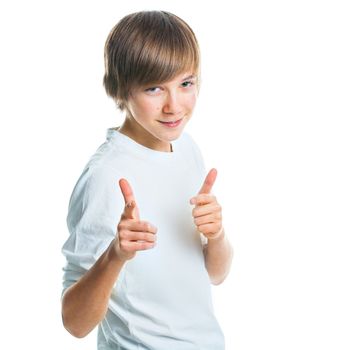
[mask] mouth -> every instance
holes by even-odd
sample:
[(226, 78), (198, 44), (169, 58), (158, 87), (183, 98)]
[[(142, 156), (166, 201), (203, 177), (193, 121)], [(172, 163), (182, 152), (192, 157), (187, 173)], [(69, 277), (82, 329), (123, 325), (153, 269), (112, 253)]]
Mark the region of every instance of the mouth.
[(158, 121), (162, 124), (168, 127), (177, 127), (181, 122), (183, 118), (181, 118), (181, 119), (173, 121), (164, 122), (162, 121)]

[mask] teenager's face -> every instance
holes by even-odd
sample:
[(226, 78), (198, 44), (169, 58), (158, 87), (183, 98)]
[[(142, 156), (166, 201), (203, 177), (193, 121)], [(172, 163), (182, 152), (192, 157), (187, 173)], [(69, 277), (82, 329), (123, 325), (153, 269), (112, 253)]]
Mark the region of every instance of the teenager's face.
[[(126, 134), (137, 142), (147, 147), (160, 151), (170, 152), (170, 142), (178, 138), (181, 134), (186, 124), (191, 118), (198, 94), (198, 83), (195, 77), (190, 72), (186, 72), (177, 76), (168, 82), (151, 86), (146, 86), (138, 88), (132, 91), (127, 103), (128, 114), (123, 125), (119, 130)], [(165, 122), (177, 122), (177, 125), (167, 124)]]

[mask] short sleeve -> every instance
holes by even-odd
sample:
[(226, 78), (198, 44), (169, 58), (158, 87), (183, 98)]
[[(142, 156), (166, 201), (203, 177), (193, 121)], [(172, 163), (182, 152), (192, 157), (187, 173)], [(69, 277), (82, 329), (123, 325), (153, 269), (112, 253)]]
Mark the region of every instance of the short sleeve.
[(87, 168), (83, 171), (74, 188), (70, 198), (67, 219), (67, 224), (69, 232), (69, 236), (62, 248), (62, 252), (66, 259), (66, 263), (63, 269), (64, 273), (63, 278), (63, 294), (66, 289), (74, 283), (89, 269), (90, 269), (115, 237), (118, 217), (121, 204), (118, 199), (120, 198), (115, 186), (118, 178), (111, 170), (104, 168), (98, 167), (94, 169)]

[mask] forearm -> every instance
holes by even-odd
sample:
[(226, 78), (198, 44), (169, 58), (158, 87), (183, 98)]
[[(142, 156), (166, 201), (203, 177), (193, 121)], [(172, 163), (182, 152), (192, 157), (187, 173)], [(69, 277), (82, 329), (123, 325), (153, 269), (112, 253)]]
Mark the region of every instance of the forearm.
[(226, 237), (224, 229), (223, 230), (222, 235), (215, 239), (208, 239), (208, 244), (204, 247), (204, 251), (205, 265), (207, 270), (212, 284), (217, 285), (223, 282), (228, 274), (230, 269), (233, 256), (233, 249), (227, 237)]
[(115, 251), (113, 248), (114, 240), (89, 271), (78, 281), (68, 289), (66, 291), (62, 300), (62, 314), (64, 327), (73, 335), (80, 338), (86, 336), (103, 318), (107, 311), (109, 299), (114, 285), (125, 262), (119, 259), (115, 255)]

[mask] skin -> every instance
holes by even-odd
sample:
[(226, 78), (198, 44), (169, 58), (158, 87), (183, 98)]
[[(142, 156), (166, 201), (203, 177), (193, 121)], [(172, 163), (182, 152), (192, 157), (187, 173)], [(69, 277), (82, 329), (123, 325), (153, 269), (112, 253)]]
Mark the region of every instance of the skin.
[[(195, 107), (198, 94), (198, 85), (195, 77), (191, 79), (185, 79), (192, 75), (192, 72), (188, 71), (177, 76), (172, 80), (165, 83), (152, 86), (141, 87), (133, 90), (130, 95), (126, 104), (127, 115), (123, 124), (118, 131), (128, 136), (137, 142), (147, 147), (157, 151), (168, 152), (172, 151), (170, 142), (177, 139), (181, 134), (185, 126), (191, 118)], [(174, 121), (182, 118), (181, 124), (175, 128), (168, 128), (158, 121)]]
[(140, 220), (138, 208), (130, 184), (124, 179), (120, 179), (119, 183), (125, 204), (122, 215), (117, 227), (117, 233), (116, 237), (92, 267), (75, 283), (65, 291), (62, 300), (62, 318), (64, 326), (71, 334), (78, 338), (84, 337), (96, 327), (99, 322), (103, 319), (107, 311), (109, 299), (114, 285), (125, 262), (135, 257), (137, 251), (152, 249), (155, 245), (157, 228), (147, 221)]
[[(117, 235), (93, 266), (75, 283), (65, 291), (62, 300), (62, 316), (64, 327), (73, 335), (79, 338), (84, 337), (96, 327), (106, 314), (111, 293), (120, 272), (126, 261), (133, 259), (138, 251), (154, 248), (156, 244), (158, 228), (149, 222), (140, 219), (139, 211), (132, 187), (126, 179), (120, 179), (119, 184), (125, 204), (121, 218), (117, 226)], [(153, 87), (145, 87), (134, 91), (127, 102), (128, 116), (119, 130), (139, 143), (156, 151), (171, 152), (171, 142), (180, 136), (186, 124), (191, 118), (196, 101), (198, 91), (197, 86), (189, 83), (190, 79), (183, 79), (191, 74), (187, 72), (166, 83)], [(189, 202), (195, 205), (192, 213), (195, 224), (200, 232), (208, 238), (208, 243), (204, 248), (205, 265), (213, 284), (219, 284), (223, 282), (229, 271), (233, 254), (233, 250), (225, 234), (222, 224), (221, 207), (211, 191), (216, 179), (217, 173), (216, 169), (211, 169), (198, 193)], [(162, 125), (158, 120), (165, 121), (175, 120), (183, 118), (182, 123), (176, 128), (168, 128)]]
[[(128, 136), (146, 147), (159, 151), (170, 152), (171, 148), (170, 142), (178, 138), (181, 134), (186, 124), (192, 117), (199, 91), (198, 80), (188, 78), (194, 75), (191, 71), (186, 71), (166, 83), (143, 87), (133, 90), (126, 104), (127, 113), (125, 121), (118, 131)], [(233, 253), (233, 249), (226, 236), (222, 223), (222, 210), (215, 196), (210, 193), (216, 179), (217, 173), (216, 169), (211, 169), (206, 178), (203, 186), (194, 200), (195, 207), (193, 211), (194, 222), (200, 232), (208, 238), (208, 243), (204, 248), (205, 264), (212, 283), (217, 285), (223, 282), (229, 272)], [(159, 121), (177, 120), (183, 118), (181, 124), (176, 128), (168, 128), (162, 125)]]
[(190, 204), (194, 204), (195, 206), (192, 212), (194, 223), (197, 227), (198, 231), (202, 233), (208, 240), (208, 242), (203, 249), (205, 261), (205, 265), (212, 284), (217, 285), (221, 284), (226, 278), (230, 270), (233, 257), (233, 248), (226, 235), (222, 223), (222, 208), (215, 197), (211, 192), (217, 176), (217, 170), (214, 168), (209, 171), (202, 186), (197, 195), (190, 199)]

